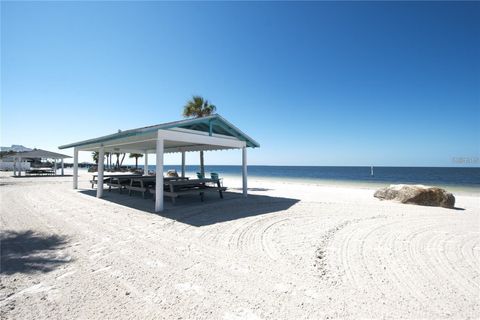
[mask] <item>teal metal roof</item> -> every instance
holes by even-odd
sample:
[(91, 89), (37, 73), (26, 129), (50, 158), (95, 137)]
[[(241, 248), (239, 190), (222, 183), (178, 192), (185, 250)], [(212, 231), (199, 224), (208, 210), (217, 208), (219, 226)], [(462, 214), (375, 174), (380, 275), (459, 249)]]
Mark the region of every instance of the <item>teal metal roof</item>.
[(39, 158), (56, 159), (60, 159), (71, 158), (71, 156), (66, 155), (53, 152), (40, 149), (33, 149), (32, 151), (22, 152), (18, 152), (13, 155), (15, 156), (25, 158)]
[(218, 114), (214, 114), (214, 115), (198, 118), (189, 119), (166, 123), (134, 129), (122, 131), (117, 133), (69, 144), (59, 146), (59, 149), (65, 149), (75, 147), (79, 147), (92, 144), (100, 143), (133, 136), (137, 136), (156, 131), (160, 129), (168, 129), (179, 128), (200, 131), (215, 134), (220, 134), (233, 137), (246, 142), (247, 147), (261, 147), (258, 143)]

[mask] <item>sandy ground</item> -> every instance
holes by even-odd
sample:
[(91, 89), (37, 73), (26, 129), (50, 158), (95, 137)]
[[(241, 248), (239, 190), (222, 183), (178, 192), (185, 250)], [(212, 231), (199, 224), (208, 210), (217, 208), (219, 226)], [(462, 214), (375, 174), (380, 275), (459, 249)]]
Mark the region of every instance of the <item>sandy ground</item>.
[(0, 178), (2, 246), (0, 302), (2, 319), (330, 319), (335, 318), (478, 319), (480, 315), (480, 199), (474, 195), (457, 195), (457, 210), (383, 202), (373, 198), (373, 190), (343, 187), (317, 186), (259, 180), (250, 180), (251, 196), (244, 200), (239, 193), (240, 181), (228, 180), (224, 182), (234, 190), (222, 200), (211, 194), (203, 204), (196, 198), (183, 199), (177, 206), (168, 205), (166, 211), (159, 215), (152, 213), (153, 203), (151, 199), (106, 192), (104, 200), (96, 199), (88, 188), (88, 175), (81, 175), (80, 191), (71, 190), (71, 177), (12, 178), (3, 173)]

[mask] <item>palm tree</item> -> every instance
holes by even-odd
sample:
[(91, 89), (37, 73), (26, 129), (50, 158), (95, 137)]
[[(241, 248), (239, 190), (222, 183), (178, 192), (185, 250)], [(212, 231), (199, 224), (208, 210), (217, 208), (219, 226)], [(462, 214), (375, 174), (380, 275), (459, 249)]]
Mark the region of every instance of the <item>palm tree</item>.
[[(114, 153), (116, 157), (116, 161), (115, 168), (119, 170), (122, 165), (126, 154), (124, 153)], [(121, 154), (122, 156), (121, 161), (120, 158)]]
[(108, 152), (104, 152), (104, 157), (106, 157), (106, 168), (109, 169), (111, 168), (111, 161), (112, 153)]
[[(99, 152), (97, 151), (93, 152), (92, 153), (92, 157), (97, 166), (98, 166), (99, 162)], [(110, 154), (111, 153), (106, 152), (105, 154), (104, 152), (104, 157), (103, 162), (105, 162), (105, 157), (107, 157), (107, 161), (106, 165), (107, 169), (109, 165), (108, 158)]]
[(216, 110), (216, 107), (200, 96), (193, 96), (191, 100), (187, 102), (187, 103), (184, 107), (183, 116), (187, 118), (194, 117), (198, 118), (208, 116), (214, 114)]
[(96, 152), (92, 152), (92, 157), (94, 162), (98, 165), (98, 161), (99, 153), (98, 151), (94, 151)]
[[(216, 109), (215, 105), (210, 104), (207, 100), (200, 96), (193, 96), (191, 100), (187, 102), (188, 103), (184, 106), (183, 115), (184, 117), (188, 118), (192, 117), (199, 118), (211, 115), (215, 113)], [(200, 172), (203, 178), (205, 176), (204, 163), (204, 155), (203, 151), (200, 151)]]
[[(129, 158), (135, 158), (136, 163), (136, 167), (134, 168), (138, 169), (138, 158), (143, 157), (143, 154), (135, 153), (130, 153)], [(143, 169), (146, 170), (148, 170), (148, 168)]]

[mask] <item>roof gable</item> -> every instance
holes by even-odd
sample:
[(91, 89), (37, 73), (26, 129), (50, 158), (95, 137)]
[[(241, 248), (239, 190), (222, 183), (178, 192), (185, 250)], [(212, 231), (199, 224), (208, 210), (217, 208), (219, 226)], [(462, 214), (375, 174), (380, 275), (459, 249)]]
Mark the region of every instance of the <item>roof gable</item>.
[(161, 129), (165, 130), (178, 128), (182, 129), (186, 129), (234, 137), (242, 141), (246, 142), (247, 147), (261, 147), (258, 143), (232, 124), (218, 114), (199, 118), (188, 119), (139, 128), (127, 130), (97, 138), (82, 141), (65, 145), (59, 146), (59, 149), (64, 149), (74, 147), (78, 147), (90, 144), (99, 143), (123, 138), (131, 136), (140, 135), (150, 133)]

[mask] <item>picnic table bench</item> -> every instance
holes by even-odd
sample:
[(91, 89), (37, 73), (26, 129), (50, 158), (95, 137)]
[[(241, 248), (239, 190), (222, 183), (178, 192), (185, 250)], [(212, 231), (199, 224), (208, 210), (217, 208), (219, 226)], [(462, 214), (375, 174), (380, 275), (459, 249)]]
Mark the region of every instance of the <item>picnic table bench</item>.
[[(124, 174), (123, 176), (119, 176), (109, 177), (106, 183), (109, 187), (109, 192), (110, 192), (112, 187), (114, 187), (118, 188), (119, 192), (122, 193), (122, 189), (127, 189), (127, 188), (130, 184), (131, 179), (132, 179), (131, 175), (126, 176)], [(142, 176), (133, 176), (139, 178)]]
[[(204, 196), (205, 192), (219, 192), (220, 198), (223, 198), (223, 193), (227, 188), (220, 185), (220, 179), (210, 179), (204, 178), (202, 179), (176, 180), (164, 181), (164, 196), (171, 197), (173, 205), (176, 201), (176, 198), (182, 195), (193, 194), (199, 194), (201, 201), (204, 201)], [(149, 190), (154, 196), (156, 192), (155, 188), (150, 187)]]
[[(108, 174), (103, 176), (103, 183), (107, 183), (108, 184), (112, 182), (112, 178), (117, 180), (118, 183), (118, 179), (130, 179), (134, 177), (140, 177), (143, 175), (137, 174)], [(94, 174), (92, 180), (90, 180), (91, 186), (93, 190), (95, 184), (98, 184), (98, 174)], [(111, 190), (111, 186), (118, 186), (114, 184), (110, 185), (109, 186)]]
[(39, 168), (35, 169), (30, 169), (25, 171), (25, 174), (28, 175), (53, 175), (55, 174), (55, 170), (53, 169), (42, 169)]
[[(228, 188), (221, 186), (221, 179), (210, 179), (206, 178), (198, 179), (190, 179), (186, 177), (163, 177), (164, 185), (164, 196), (170, 197), (172, 199), (172, 203), (175, 204), (177, 198), (182, 195), (197, 194), (200, 196), (201, 201), (204, 201), (204, 194), (207, 192), (218, 192), (220, 197), (223, 198), (223, 193)], [(103, 176), (103, 183), (106, 183), (109, 187), (110, 192), (112, 187), (117, 187), (121, 193), (123, 189), (128, 189), (128, 194), (130, 195), (134, 192), (141, 192), (144, 199), (148, 191), (155, 196), (156, 191), (155, 186), (156, 180), (156, 176), (148, 176), (129, 174), (111, 174)], [(93, 188), (95, 184), (98, 184), (98, 174), (94, 174), (92, 179), (90, 182)]]
[[(156, 178), (155, 176), (141, 176), (143, 177), (138, 177), (130, 179), (130, 184), (125, 187), (129, 190), (129, 196), (134, 191), (143, 193), (142, 194), (143, 198), (145, 198), (145, 194), (148, 190), (150, 187), (155, 186)], [(190, 179), (186, 177), (164, 177), (164, 183), (166, 183), (172, 181), (185, 181)]]

